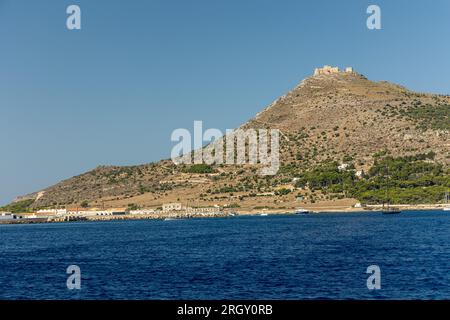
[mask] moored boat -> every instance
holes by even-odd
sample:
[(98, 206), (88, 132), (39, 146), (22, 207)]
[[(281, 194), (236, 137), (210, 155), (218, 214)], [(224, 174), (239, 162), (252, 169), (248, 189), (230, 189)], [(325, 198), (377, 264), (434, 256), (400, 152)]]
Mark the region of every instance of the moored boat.
[(384, 214), (400, 214), (401, 212), (401, 210), (395, 208), (389, 207), (388, 207), (381, 212)]
[(397, 208), (393, 207), (390, 207), (390, 201), (391, 199), (389, 193), (389, 184), (388, 184), (390, 179), (389, 176), (389, 167), (386, 166), (387, 179), (386, 180), (386, 195), (387, 205), (385, 208), (383, 203), (383, 208), (382, 213), (391, 215), (394, 214), (400, 214), (401, 212), (401, 210)]
[(298, 215), (301, 215), (310, 214), (310, 211), (306, 209), (300, 208), (298, 208), (294, 213)]
[(445, 211), (450, 211), (450, 194), (447, 192), (445, 195), (445, 199), (444, 197), (446, 204), (446, 206), (442, 209)]

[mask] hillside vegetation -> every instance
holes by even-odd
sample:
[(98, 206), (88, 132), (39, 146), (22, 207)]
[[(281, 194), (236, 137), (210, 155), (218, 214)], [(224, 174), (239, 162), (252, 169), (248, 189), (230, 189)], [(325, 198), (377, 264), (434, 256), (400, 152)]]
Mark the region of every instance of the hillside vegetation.
[(196, 206), (225, 205), (238, 205), (242, 207), (260, 207), (289, 208), (304, 204), (350, 198), (369, 204), (386, 202), (397, 203), (433, 203), (442, 201), (445, 192), (449, 190), (450, 134), (450, 96), (436, 95), (412, 92), (400, 86), (386, 82), (374, 82), (357, 73), (339, 74), (310, 76), (243, 125), (240, 129), (259, 128), (277, 129), (281, 130), (280, 153), (281, 168), (275, 176), (261, 176), (257, 174), (259, 165), (175, 165), (170, 160), (130, 167), (104, 166), (61, 182), (40, 192), (18, 198), (17, 207), (27, 203), (30, 208), (53, 207), (73, 207), (85, 202), (91, 207), (103, 205), (110, 207), (136, 205), (143, 207), (158, 207), (167, 202), (181, 202)]

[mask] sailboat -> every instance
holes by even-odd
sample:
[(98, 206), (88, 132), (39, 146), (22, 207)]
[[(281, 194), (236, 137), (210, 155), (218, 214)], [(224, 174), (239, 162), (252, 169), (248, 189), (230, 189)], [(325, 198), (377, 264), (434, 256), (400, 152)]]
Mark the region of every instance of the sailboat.
[[(400, 214), (401, 212), (402, 211), (397, 208), (395, 208), (390, 206), (389, 189), (388, 183), (388, 179), (386, 179), (386, 197), (387, 203), (385, 208), (383, 203), (383, 208), (382, 213), (385, 214)], [(389, 172), (388, 170), (388, 167), (386, 167), (387, 173), (387, 177)]]
[(445, 195), (445, 199), (446, 205), (443, 210), (446, 211), (450, 211), (450, 194), (447, 192)]

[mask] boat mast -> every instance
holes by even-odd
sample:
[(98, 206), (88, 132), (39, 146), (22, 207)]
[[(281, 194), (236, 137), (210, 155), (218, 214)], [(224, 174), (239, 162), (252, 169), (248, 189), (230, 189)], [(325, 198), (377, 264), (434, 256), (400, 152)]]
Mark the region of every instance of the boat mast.
[(389, 176), (389, 169), (387, 164), (386, 167), (386, 182), (385, 186), (386, 190), (385, 188), (386, 202), (387, 210), (389, 210), (389, 192), (388, 190), (389, 186), (388, 182)]

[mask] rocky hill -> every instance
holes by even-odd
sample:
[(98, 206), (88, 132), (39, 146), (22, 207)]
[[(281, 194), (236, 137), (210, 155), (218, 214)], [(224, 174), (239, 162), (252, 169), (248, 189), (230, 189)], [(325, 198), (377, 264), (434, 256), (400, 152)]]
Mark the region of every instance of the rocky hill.
[[(387, 82), (374, 82), (350, 69), (345, 72), (323, 69), (314, 75), (305, 79), (292, 90), (278, 99), (242, 126), (242, 128), (276, 128), (281, 130), (280, 152), (281, 168), (276, 176), (260, 176), (255, 173), (255, 166), (201, 165), (174, 165), (171, 160), (131, 167), (104, 166), (61, 182), (44, 190), (16, 199), (20, 201), (27, 200), (32, 208), (89, 205), (111, 207), (134, 205), (145, 207), (158, 207), (167, 202), (179, 201), (189, 205), (204, 206), (215, 204), (249, 208), (289, 208), (297, 206), (300, 198), (303, 204), (331, 201), (342, 201), (355, 198), (359, 201), (381, 201), (375, 192), (381, 188), (381, 176), (377, 169), (384, 160), (383, 166), (392, 166), (398, 192), (408, 192), (399, 201), (425, 202), (438, 200), (444, 190), (449, 189), (450, 137), (450, 96), (416, 93), (398, 85)], [(422, 170), (422, 175), (410, 170)], [(420, 184), (425, 179), (429, 184)]]

